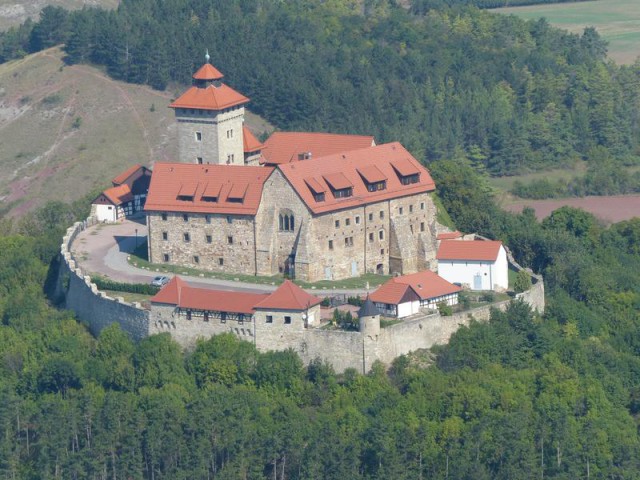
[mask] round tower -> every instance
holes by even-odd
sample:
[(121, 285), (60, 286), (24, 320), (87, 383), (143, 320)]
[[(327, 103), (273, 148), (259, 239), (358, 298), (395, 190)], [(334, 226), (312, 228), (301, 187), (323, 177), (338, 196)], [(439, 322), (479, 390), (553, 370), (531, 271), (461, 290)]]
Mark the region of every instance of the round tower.
[(359, 330), (363, 335), (372, 337), (373, 338), (377, 337), (380, 333), (380, 313), (378, 309), (367, 294), (367, 298), (361, 307), (358, 312), (359, 322)]
[(223, 74), (209, 63), (210, 58), (207, 50), (205, 57), (206, 62), (193, 76), (192, 86), (170, 105), (174, 110), (178, 127), (179, 161), (185, 163), (243, 165), (244, 159), (243, 126), (244, 122), (244, 106), (250, 100), (222, 82)]

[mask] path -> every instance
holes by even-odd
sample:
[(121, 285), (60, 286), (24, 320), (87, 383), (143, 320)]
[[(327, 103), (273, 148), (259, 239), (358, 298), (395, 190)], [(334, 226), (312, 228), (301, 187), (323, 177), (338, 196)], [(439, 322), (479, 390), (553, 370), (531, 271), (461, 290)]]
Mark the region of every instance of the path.
[[(143, 216), (116, 224), (101, 224), (88, 228), (80, 233), (72, 244), (71, 253), (82, 269), (90, 274), (97, 274), (115, 281), (129, 283), (149, 283), (154, 277), (163, 273), (135, 267), (128, 262), (128, 256), (135, 249), (136, 245), (146, 241), (147, 237), (147, 231)], [(197, 277), (179, 274), (193, 286), (204, 288), (215, 288), (221, 290), (260, 293), (269, 292), (275, 290), (277, 286), (239, 282), (229, 280)], [(366, 294), (367, 290), (357, 289), (337, 289), (323, 290), (319, 289), (308, 291), (316, 296), (335, 295), (351, 295)]]

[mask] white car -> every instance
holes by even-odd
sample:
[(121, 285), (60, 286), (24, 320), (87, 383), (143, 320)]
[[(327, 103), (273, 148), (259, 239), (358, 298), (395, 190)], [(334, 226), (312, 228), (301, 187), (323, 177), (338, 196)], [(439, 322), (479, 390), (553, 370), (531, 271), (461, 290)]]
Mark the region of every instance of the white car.
[(170, 279), (166, 276), (157, 276), (151, 281), (151, 285), (161, 287), (165, 285), (169, 282)]

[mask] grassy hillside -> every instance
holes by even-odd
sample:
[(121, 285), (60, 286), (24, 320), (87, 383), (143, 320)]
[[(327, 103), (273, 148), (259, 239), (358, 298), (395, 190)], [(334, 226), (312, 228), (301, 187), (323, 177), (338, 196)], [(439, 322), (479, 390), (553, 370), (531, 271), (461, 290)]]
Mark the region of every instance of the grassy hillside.
[[(55, 48), (19, 60), (0, 65), (0, 198), (3, 210), (18, 215), (49, 200), (74, 200), (92, 190), (108, 186), (110, 179), (134, 163), (151, 164), (155, 161), (168, 161), (176, 158), (176, 137), (172, 111), (166, 106), (181, 90), (181, 86), (165, 92), (156, 91), (144, 86), (128, 84), (112, 80), (96, 69), (88, 66), (65, 66), (61, 59), (62, 53)], [(257, 134), (271, 127), (254, 116), (250, 116), (247, 123)]]
[(595, 27), (603, 38), (609, 42), (609, 56), (618, 63), (625, 64), (632, 64), (640, 53), (640, 2), (636, 0), (599, 0), (595, 1), (564, 4), (549, 4), (519, 7), (500, 8), (492, 11), (508, 14), (513, 14), (526, 19), (533, 19), (544, 17), (553, 25), (577, 33), (582, 32), (585, 27), (591, 26)]
[(63, 7), (72, 10), (81, 8), (84, 6), (99, 6), (105, 8), (116, 8), (120, 0), (19, 0), (0, 0), (0, 31), (6, 30), (12, 26), (17, 26), (29, 18), (37, 21), (40, 11), (47, 5)]

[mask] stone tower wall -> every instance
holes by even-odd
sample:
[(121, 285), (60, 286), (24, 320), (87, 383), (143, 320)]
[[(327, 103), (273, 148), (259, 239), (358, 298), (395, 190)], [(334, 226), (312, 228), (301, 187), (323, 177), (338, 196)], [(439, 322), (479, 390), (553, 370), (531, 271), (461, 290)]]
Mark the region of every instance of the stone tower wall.
[[(199, 163), (197, 158), (201, 158), (203, 164), (227, 164), (229, 159), (229, 164), (244, 165), (243, 135), (242, 128), (244, 120), (244, 107), (240, 106), (221, 111), (217, 111), (198, 109), (188, 109), (180, 108), (175, 110), (176, 119), (178, 126), (179, 161), (183, 163)], [(200, 140), (197, 139), (200, 132)], [(229, 136), (227, 132), (232, 132)]]

